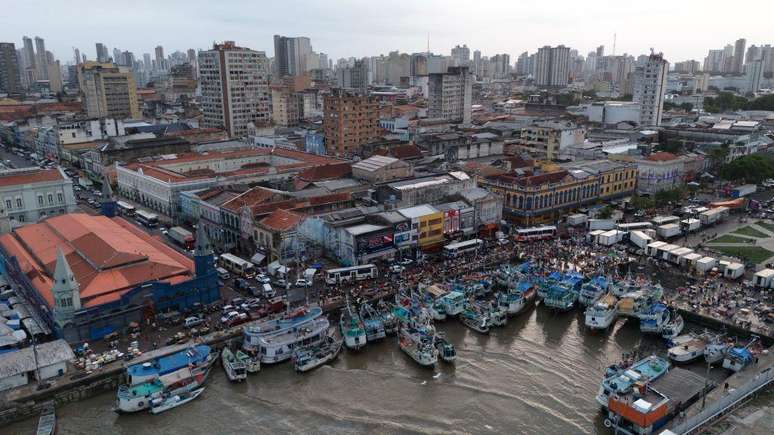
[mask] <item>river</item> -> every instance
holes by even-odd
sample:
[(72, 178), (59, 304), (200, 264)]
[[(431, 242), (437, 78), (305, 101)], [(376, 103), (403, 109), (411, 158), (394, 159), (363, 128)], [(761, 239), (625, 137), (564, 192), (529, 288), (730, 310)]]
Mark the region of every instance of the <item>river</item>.
[[(635, 322), (619, 319), (614, 328), (603, 334), (593, 334), (585, 330), (581, 313), (556, 314), (542, 307), (535, 307), (510, 320), (506, 327), (496, 328), (487, 336), (470, 331), (454, 319), (436, 324), (457, 347), (458, 357), (454, 366), (439, 361), (435, 369), (422, 369), (398, 349), (395, 337), (370, 345), (358, 353), (344, 352), (333, 364), (303, 375), (296, 374), (289, 363), (265, 367), (242, 384), (229, 384), (219, 366), (208, 381), (206, 391), (194, 402), (160, 415), (144, 414), (119, 416), (110, 411), (114, 395), (106, 394), (58, 408), (59, 434), (225, 434), (248, 433), (269, 434), (286, 433), (335, 434), (360, 433), (549, 433), (561, 434), (608, 433), (594, 398), (605, 366), (619, 361), (622, 354), (636, 347), (666, 353), (660, 338), (642, 336)], [(29, 420), (0, 429), (0, 434), (34, 433), (35, 420)], [(723, 369), (713, 369), (712, 378), (722, 379)], [(692, 368), (702, 373), (701, 363)]]

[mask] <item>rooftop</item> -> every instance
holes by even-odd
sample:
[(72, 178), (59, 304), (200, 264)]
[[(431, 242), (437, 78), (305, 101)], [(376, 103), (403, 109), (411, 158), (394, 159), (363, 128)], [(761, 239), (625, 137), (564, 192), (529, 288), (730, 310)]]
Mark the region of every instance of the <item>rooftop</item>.
[(39, 367), (47, 367), (61, 362), (74, 360), (75, 356), (71, 348), (63, 338), (57, 340), (36, 345), (34, 351), (31, 346), (15, 351), (0, 354), (0, 380), (13, 376), (33, 371), (36, 369), (36, 358)]
[(412, 207), (396, 210), (400, 213), (408, 218), (416, 218), (439, 212), (436, 208), (430, 205), (425, 204)]
[(352, 165), (352, 168), (369, 172), (373, 172), (383, 168), (391, 164), (399, 161), (399, 159), (392, 157), (380, 155), (375, 155), (356, 163)]
[(350, 227), (346, 228), (346, 231), (354, 236), (365, 234), (381, 230), (388, 227), (383, 226), (368, 224), (361, 224)]
[(38, 183), (43, 183), (64, 180), (66, 178), (59, 169), (40, 169), (36, 167), (32, 169), (27, 168), (6, 170), (0, 171), (0, 187), (5, 187)]
[(279, 231), (286, 231), (291, 229), (298, 225), (303, 219), (302, 215), (281, 209), (277, 209), (260, 221), (259, 222), (260, 225), (270, 230)]
[(677, 156), (674, 154), (667, 152), (657, 152), (647, 157), (647, 160), (652, 161), (669, 161), (676, 160)]

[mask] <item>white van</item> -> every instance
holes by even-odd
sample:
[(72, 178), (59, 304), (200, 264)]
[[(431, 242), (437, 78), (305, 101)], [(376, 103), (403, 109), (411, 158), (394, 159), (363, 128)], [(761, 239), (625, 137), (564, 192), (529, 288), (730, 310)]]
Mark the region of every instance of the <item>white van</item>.
[(225, 269), (218, 267), (216, 270), (218, 274), (219, 279), (224, 280), (226, 280), (230, 278), (230, 273)]
[(276, 293), (275, 291), (270, 284), (263, 284), (262, 287), (262, 292), (264, 297), (267, 298), (271, 298), (275, 297)]

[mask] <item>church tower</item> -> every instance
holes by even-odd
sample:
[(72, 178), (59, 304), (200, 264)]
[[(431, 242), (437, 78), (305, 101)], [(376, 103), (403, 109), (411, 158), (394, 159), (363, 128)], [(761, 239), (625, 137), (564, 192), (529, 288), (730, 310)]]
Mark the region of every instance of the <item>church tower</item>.
[(52, 292), (54, 300), (54, 315), (55, 321), (60, 328), (73, 319), (75, 312), (81, 309), (81, 304), (79, 290), (79, 285), (61, 249), (57, 247), (57, 257), (53, 279), (54, 283), (52, 288)]
[(194, 257), (195, 272), (197, 277), (205, 276), (215, 271), (215, 268), (213, 261), (213, 251), (207, 235), (203, 225), (199, 223), (196, 234)]
[(105, 176), (103, 178), (102, 191), (101, 210), (101, 214), (107, 217), (112, 218), (116, 216), (116, 211), (117, 205), (115, 196), (110, 185), (109, 179)]

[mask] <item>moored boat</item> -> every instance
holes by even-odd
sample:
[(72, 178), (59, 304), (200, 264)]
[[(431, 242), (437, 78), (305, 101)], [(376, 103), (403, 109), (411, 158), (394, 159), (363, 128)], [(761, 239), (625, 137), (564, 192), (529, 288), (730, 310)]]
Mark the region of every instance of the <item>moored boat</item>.
[(685, 364), (696, 360), (703, 357), (707, 342), (705, 336), (694, 336), (692, 340), (684, 342), (678, 345), (669, 348), (668, 353), (669, 359), (677, 363)]
[(437, 350), (438, 355), (444, 362), (453, 363), (456, 358), (456, 351), (454, 345), (445, 339), (445, 338), (442, 334), (438, 334), (435, 336), (435, 340), (434, 344)]
[(614, 398), (623, 397), (632, 393), (635, 387), (644, 386), (664, 375), (669, 370), (669, 363), (666, 359), (652, 355), (630, 365), (625, 363), (609, 366), (606, 371), (598, 393), (596, 399), (600, 406), (607, 409), (610, 398)]
[(293, 353), (293, 359), (294, 367), (296, 371), (301, 373), (309, 371), (321, 366), (335, 359), (339, 354), (343, 345), (343, 341), (329, 335), (323, 342), (315, 346), (302, 348)]
[(674, 311), (670, 314), (670, 321), (663, 326), (661, 332), (662, 337), (668, 340), (678, 336), (684, 328), (684, 319), (680, 314)]
[(667, 306), (661, 303), (656, 303), (651, 305), (649, 310), (640, 314), (640, 330), (644, 333), (661, 333), (664, 326), (670, 322), (671, 318), (670, 312)]
[(358, 350), (365, 346), (367, 342), (366, 332), (363, 324), (359, 316), (353, 312), (349, 303), (342, 309), (340, 321), (339, 323), (340, 331), (343, 337), (345, 346), (349, 349), (354, 350)]
[(437, 361), (438, 356), (438, 352), (433, 343), (434, 337), (426, 332), (423, 328), (419, 328), (409, 324), (405, 324), (400, 327), (398, 334), (399, 347), (416, 362), (422, 366), (429, 367), (434, 366)]
[(38, 423), (36, 430), (36, 435), (54, 435), (57, 430), (57, 423), (54, 406), (52, 405), (43, 410), (39, 418)]
[(459, 317), (461, 322), (467, 327), (475, 331), (486, 335), (490, 329), (489, 317), (471, 308), (464, 310)]
[(221, 362), (227, 377), (232, 382), (239, 382), (244, 381), (247, 377), (247, 370), (246, 366), (243, 362), (239, 361), (229, 347), (227, 346), (222, 350), (221, 357)]
[(601, 297), (606, 294), (609, 286), (609, 280), (603, 275), (594, 276), (589, 282), (587, 282), (582, 285), (578, 295), (578, 302), (583, 306), (591, 306)]
[(585, 325), (589, 328), (595, 330), (601, 330), (606, 329), (613, 324), (618, 314), (617, 299), (612, 293), (608, 293), (600, 298), (592, 305), (587, 308), (585, 312)]
[(705, 361), (710, 364), (716, 363), (724, 359), (728, 351), (732, 346), (731, 342), (725, 339), (724, 335), (714, 334), (708, 340), (704, 353)]
[(722, 364), (723, 368), (736, 372), (740, 371), (751, 364), (755, 358), (753, 351), (758, 347), (758, 337), (753, 336), (746, 345), (742, 346), (740, 345), (736, 345), (727, 350)]
[(386, 332), (382, 318), (368, 303), (363, 303), (360, 308), (360, 315), (366, 335), (367, 342), (377, 341), (386, 337)]
[(248, 373), (256, 373), (260, 371), (260, 358), (257, 356), (252, 356), (238, 349), (235, 354), (236, 359), (244, 364)]
[(153, 414), (158, 414), (185, 404), (199, 397), (205, 388), (203, 387), (192, 391), (154, 399), (151, 405), (150, 412)]

